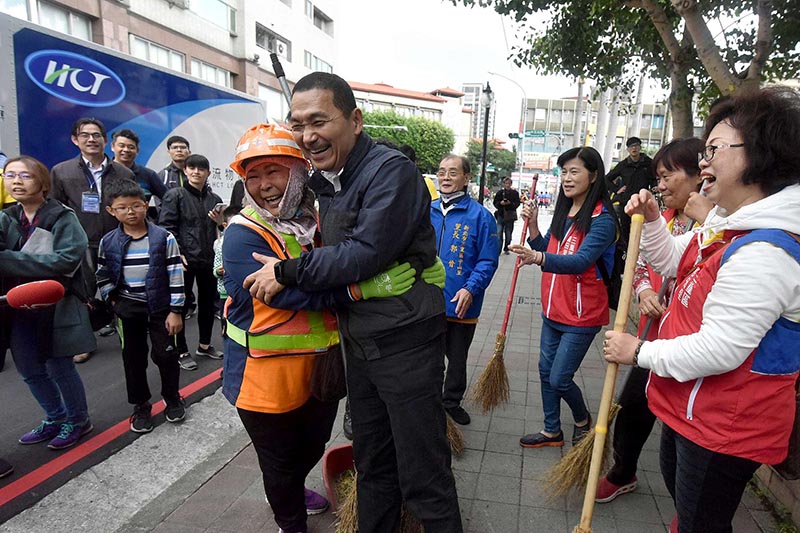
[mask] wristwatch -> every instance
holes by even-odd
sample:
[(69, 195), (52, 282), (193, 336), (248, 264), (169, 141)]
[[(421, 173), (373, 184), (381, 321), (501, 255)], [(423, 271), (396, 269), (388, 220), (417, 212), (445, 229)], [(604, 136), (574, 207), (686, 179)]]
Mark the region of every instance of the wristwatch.
[(641, 348), (644, 343), (645, 342), (640, 340), (637, 345), (636, 349), (635, 349), (632, 362), (634, 367), (638, 367), (638, 358)]

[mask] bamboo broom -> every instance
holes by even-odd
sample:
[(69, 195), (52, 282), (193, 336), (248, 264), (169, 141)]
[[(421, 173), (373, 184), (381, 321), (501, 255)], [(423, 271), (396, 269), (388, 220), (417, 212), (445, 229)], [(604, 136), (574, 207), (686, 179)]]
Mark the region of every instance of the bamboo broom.
[[(509, 294), (506, 305), (501, 331), (497, 334), (494, 352), (492, 357), (473, 387), (472, 394), (473, 400), (481, 409), (484, 414), (501, 404), (508, 402), (510, 397), (508, 377), (504, 361), (504, 353), (507, 329), (515, 293), (519, 270), (521, 266), (521, 256), (517, 256), (514, 267)], [(520, 245), (524, 245), (529, 223), (526, 217), (523, 227)]]
[[(618, 367), (617, 363), (608, 363), (605, 378), (597, 420), (594, 430), (594, 439), (592, 456), (589, 471), (581, 517), (579, 525), (574, 528), (573, 533), (592, 533), (591, 524), (602, 463), (609, 424), (609, 417)], [(636, 214), (631, 217), (631, 226), (626, 257), (628, 258), (625, 265), (621, 291), (614, 326), (614, 332), (624, 332), (626, 326), (628, 313), (631, 301), (633, 280), (639, 248), (644, 218), (642, 214)]]

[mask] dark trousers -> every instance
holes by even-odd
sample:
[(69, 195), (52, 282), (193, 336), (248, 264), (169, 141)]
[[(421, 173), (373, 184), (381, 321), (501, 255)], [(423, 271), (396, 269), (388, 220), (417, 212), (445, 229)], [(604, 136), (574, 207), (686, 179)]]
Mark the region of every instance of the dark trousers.
[(512, 244), (512, 238), (514, 223), (514, 221), (505, 222), (501, 219), (497, 220), (498, 237), (503, 251), (508, 251), (509, 244)]
[(679, 533), (729, 533), (733, 531), (731, 523), (747, 483), (760, 465), (754, 461), (710, 451), (692, 442), (665, 425), (662, 430), (660, 461), (662, 473), (666, 486), (672, 497), (678, 514)]
[[(199, 335), (199, 344), (207, 344), (211, 343), (211, 337), (214, 320), (214, 315), (216, 303), (219, 298), (217, 290), (216, 280), (211, 266), (204, 268), (190, 266), (184, 272), (184, 283), (187, 300), (196, 280), (198, 290), (197, 299), (197, 316)], [(179, 353), (189, 352), (185, 336), (185, 329), (178, 333), (176, 342)]]
[(648, 407), (645, 389), (650, 370), (637, 367), (632, 367), (618, 399), (621, 409), (616, 417), (613, 436), (614, 465), (608, 473), (609, 481), (617, 485), (622, 485), (630, 483), (636, 475), (638, 460), (644, 445), (650, 434), (656, 419)]
[(339, 402), (322, 402), (312, 397), (304, 405), (292, 411), (276, 414), (237, 409), (240, 418), (253, 443), (262, 473), (264, 488), (276, 522), (285, 532), (305, 531), (307, 517), (304, 496), (305, 478), (324, 454), (325, 446), (330, 437)]
[(356, 359), (346, 349), (348, 390), (354, 433), (354, 453), (358, 476), (359, 531), (363, 533), (383, 533), (399, 531), (401, 502), (405, 501), (412, 514), (421, 521), (426, 533), (460, 533), (462, 526), (454, 479), (451, 469), (451, 452), (446, 436), (446, 417), (441, 401), (444, 366), (444, 334), (427, 343), (411, 350), (373, 360)]
[(459, 406), (466, 390), (467, 382), (467, 362), (469, 349), (475, 333), (476, 324), (447, 321), (445, 348), (445, 353), (448, 362), (445, 377), (442, 399), (444, 408), (450, 408)]
[(161, 381), (161, 396), (166, 400), (177, 400), (179, 395), (179, 381), (180, 369), (178, 361), (178, 352), (175, 346), (173, 337), (168, 334), (165, 323), (168, 311), (150, 315), (145, 303), (122, 298), (115, 307), (118, 317), (119, 330), (122, 347), (122, 356), (125, 373), (128, 402), (135, 405), (142, 404), (149, 401), (151, 396), (147, 378), (148, 356), (148, 335), (151, 343), (150, 357), (159, 370)]

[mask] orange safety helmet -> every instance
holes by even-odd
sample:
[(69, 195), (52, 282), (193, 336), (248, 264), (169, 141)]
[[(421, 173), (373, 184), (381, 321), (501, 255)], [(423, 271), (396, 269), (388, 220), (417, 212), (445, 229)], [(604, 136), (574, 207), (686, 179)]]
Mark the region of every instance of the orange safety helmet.
[(248, 160), (259, 157), (274, 156), (292, 157), (308, 164), (300, 149), (293, 139), (291, 132), (283, 127), (261, 123), (253, 126), (246, 131), (237, 144), (235, 160), (229, 165), (237, 174), (244, 178), (245, 174), (244, 162)]

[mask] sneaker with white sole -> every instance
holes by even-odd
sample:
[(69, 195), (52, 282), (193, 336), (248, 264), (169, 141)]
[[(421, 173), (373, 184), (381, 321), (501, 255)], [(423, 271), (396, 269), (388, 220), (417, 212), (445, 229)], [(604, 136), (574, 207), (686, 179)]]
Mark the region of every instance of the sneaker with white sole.
[(182, 369), (192, 371), (197, 370), (198, 366), (197, 362), (194, 359), (188, 352), (179, 355), (179, 364)]
[(212, 344), (207, 347), (209, 348), (203, 348), (198, 346), (197, 351), (196, 349), (195, 355), (200, 356), (204, 356), (212, 359), (219, 360), (223, 358), (223, 352), (217, 351)]
[(323, 513), (328, 509), (329, 503), (327, 499), (315, 491), (305, 488), (304, 490), (305, 504), (307, 512), (307, 515), (315, 515)]
[(173, 423), (177, 423), (183, 421), (186, 415), (185, 406), (185, 401), (180, 397), (176, 400), (169, 400), (171, 401), (164, 400), (166, 406), (165, 411), (165, 417), (168, 422)]
[(152, 407), (149, 402), (145, 402), (145, 403), (135, 406), (134, 411), (129, 420), (130, 422), (130, 428), (132, 432), (139, 433), (150, 433), (154, 428), (151, 415)]
[(612, 501), (619, 496), (634, 491), (637, 487), (637, 478), (634, 476), (631, 482), (623, 485), (617, 485), (609, 481), (607, 475), (600, 480), (598, 486), (595, 501), (599, 503), (607, 503)]

